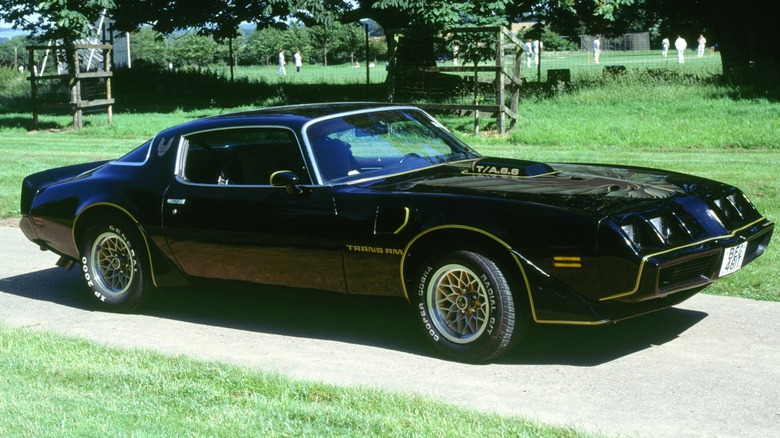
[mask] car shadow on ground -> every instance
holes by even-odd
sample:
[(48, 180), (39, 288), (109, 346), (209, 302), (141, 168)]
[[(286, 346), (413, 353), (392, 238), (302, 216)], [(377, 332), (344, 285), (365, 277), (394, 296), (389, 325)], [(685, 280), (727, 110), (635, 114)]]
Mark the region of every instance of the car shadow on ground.
[[(157, 290), (138, 312), (148, 316), (254, 332), (336, 341), (384, 348), (424, 356), (439, 357), (421, 331), (412, 308), (402, 299), (387, 297), (370, 297), (348, 296), (336, 293), (221, 281), (204, 281), (189, 287)], [(671, 341), (706, 317), (707, 313), (677, 308), (672, 308), (615, 324), (599, 326), (534, 325), (516, 349), (494, 362), (501, 364), (553, 364), (579, 366), (595, 366)], [(77, 270), (67, 271), (53, 268), (0, 280), (0, 291), (28, 298), (84, 310), (96, 310)]]

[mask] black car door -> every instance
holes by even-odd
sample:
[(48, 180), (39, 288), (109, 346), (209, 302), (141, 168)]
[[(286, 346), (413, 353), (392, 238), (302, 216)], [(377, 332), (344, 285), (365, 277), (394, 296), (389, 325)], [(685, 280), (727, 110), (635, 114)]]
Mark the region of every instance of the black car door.
[[(185, 137), (182, 142), (181, 166), (163, 198), (163, 229), (170, 249), (184, 272), (192, 276), (238, 280), (340, 291), (346, 291), (342, 259), (340, 218), (336, 215), (331, 187), (325, 186), (312, 186), (295, 135), (283, 128), (242, 128), (195, 134)], [(289, 193), (285, 187), (270, 186), (270, 175), (279, 171), (298, 173), (305, 188), (302, 193)]]

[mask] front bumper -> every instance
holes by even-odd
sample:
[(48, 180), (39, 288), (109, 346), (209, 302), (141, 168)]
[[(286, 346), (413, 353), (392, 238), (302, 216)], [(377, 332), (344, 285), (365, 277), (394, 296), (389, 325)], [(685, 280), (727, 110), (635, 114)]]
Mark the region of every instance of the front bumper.
[[(725, 250), (745, 243), (745, 255), (740, 267), (747, 265), (765, 252), (773, 233), (774, 223), (762, 218), (730, 234), (669, 249), (644, 256), (638, 266), (633, 264), (633, 274), (629, 272), (624, 278), (628, 278), (623, 289), (599, 299), (590, 298), (578, 292), (570, 285), (559, 280), (528, 264), (523, 265), (528, 279), (529, 293), (534, 321), (539, 323), (593, 325), (619, 321), (674, 306), (688, 299), (719, 278)], [(608, 282), (613, 278), (602, 271), (600, 282)], [(613, 266), (608, 272), (624, 271), (623, 267)]]
[(679, 292), (703, 287), (720, 278), (721, 267), (724, 263), (724, 255), (727, 249), (745, 244), (744, 258), (739, 268), (743, 267), (763, 254), (768, 246), (773, 233), (774, 223), (766, 219), (762, 218), (728, 235), (716, 237), (644, 256), (638, 269), (636, 282), (633, 289), (601, 298), (602, 302), (615, 300), (623, 302), (637, 302), (661, 298)]

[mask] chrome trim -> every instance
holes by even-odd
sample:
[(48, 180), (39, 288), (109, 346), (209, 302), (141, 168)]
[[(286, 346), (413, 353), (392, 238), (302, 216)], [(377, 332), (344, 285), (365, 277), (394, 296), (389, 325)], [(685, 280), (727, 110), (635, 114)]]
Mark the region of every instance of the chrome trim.
[[(347, 117), (360, 114), (364, 114), (387, 111), (402, 110), (412, 110), (421, 113), (430, 120), (435, 122), (437, 127), (442, 126), (435, 119), (422, 109), (418, 107), (407, 105), (388, 105), (362, 109), (335, 113), (313, 119), (308, 121), (301, 127), (302, 139), (305, 146), (316, 177), (316, 183), (320, 185), (337, 185), (335, 184), (325, 184), (319, 171), (319, 167), (314, 156), (313, 150), (308, 137), (308, 128), (314, 124), (333, 119)], [(365, 180), (389, 177), (385, 175), (365, 179)], [(451, 135), (449, 130), (445, 129), (443, 130)], [(458, 140), (462, 145), (468, 147), (459, 140)], [(401, 174), (408, 172), (402, 172)]]

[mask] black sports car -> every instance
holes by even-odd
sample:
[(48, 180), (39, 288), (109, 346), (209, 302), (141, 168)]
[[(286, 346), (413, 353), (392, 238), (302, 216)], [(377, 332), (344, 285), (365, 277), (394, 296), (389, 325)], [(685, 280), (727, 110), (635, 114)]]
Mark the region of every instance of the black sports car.
[(621, 166), (551, 163), (482, 157), (419, 108), (381, 104), (323, 104), (271, 108), (206, 118), (167, 129), (123, 157), (113, 161), (58, 168), (30, 175), (24, 180), (21, 195), (21, 229), (31, 241), (62, 256), (60, 266), (79, 265), (91, 294), (99, 304), (116, 311), (135, 311), (153, 287), (185, 285), (196, 277), (239, 280), (357, 294), (398, 296), (411, 302), (426, 336), (447, 355), (463, 361), (486, 361), (507, 351), (523, 336), (530, 323), (591, 325), (612, 322), (675, 305), (763, 254), (775, 225), (761, 215), (741, 191), (726, 184), (673, 172)]

